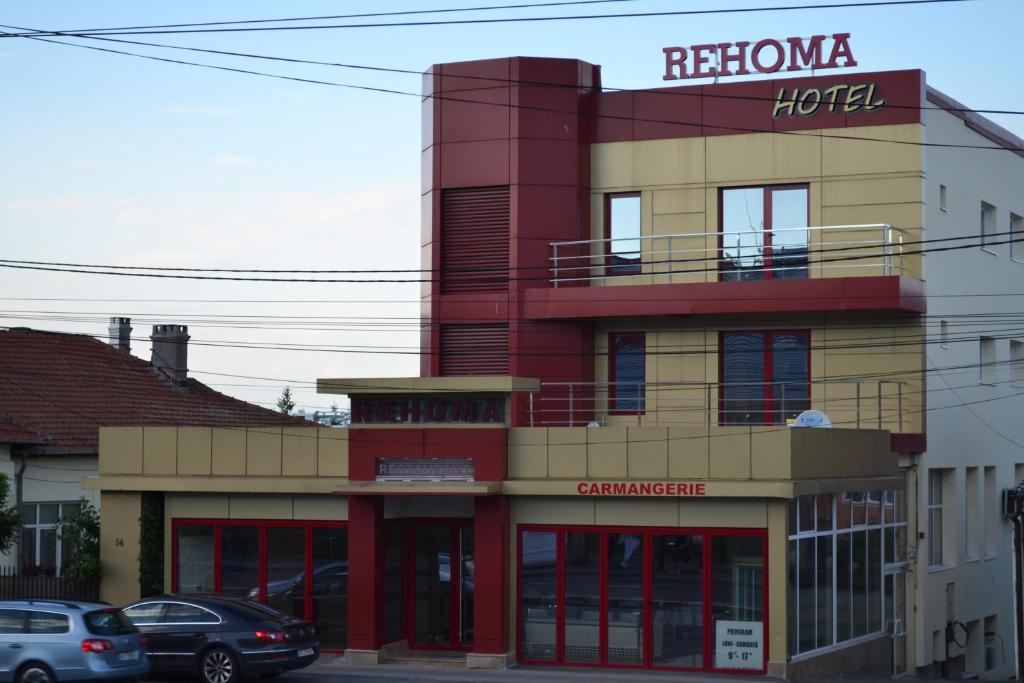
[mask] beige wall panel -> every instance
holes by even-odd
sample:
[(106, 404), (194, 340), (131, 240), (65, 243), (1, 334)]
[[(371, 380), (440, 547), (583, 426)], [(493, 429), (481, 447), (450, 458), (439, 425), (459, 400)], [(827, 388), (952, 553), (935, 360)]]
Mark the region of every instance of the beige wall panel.
[(260, 427), (262, 428), (249, 428), (246, 432), (247, 441), (246, 456), (246, 475), (259, 475), (280, 476), (282, 472), (282, 428)]
[(707, 160), (707, 179), (709, 183), (739, 184), (753, 181), (782, 182), (819, 176), (821, 172), (821, 140), (816, 135), (809, 133), (805, 135), (752, 134), (712, 136), (706, 138)]
[(888, 126), (853, 127), (842, 129), (829, 129), (824, 132), (831, 137), (822, 138), (823, 174), (827, 176), (859, 174), (877, 175), (883, 173), (921, 170), (923, 149), (915, 144), (887, 144), (869, 140), (841, 139), (861, 137), (916, 143), (921, 143), (925, 129), (918, 123)]
[(229, 506), (230, 518), (235, 519), (294, 519), (293, 497), (289, 495), (283, 495), (279, 496), (271, 495), (231, 494), (229, 498)]
[(679, 507), (674, 500), (665, 500), (638, 498), (621, 498), (604, 497), (596, 499), (596, 513), (595, 517), (597, 525), (622, 525), (678, 527)]
[[(703, 187), (689, 187), (685, 188), (654, 189), (652, 193), (652, 211), (655, 217), (665, 214), (671, 215), (686, 214), (703, 216), (705, 209), (705, 191)], [(700, 184), (704, 183), (702, 178), (695, 181)]]
[(309, 496), (295, 495), (293, 502), (293, 519), (301, 520), (348, 521), (348, 498), (343, 496)]
[(587, 476), (591, 478), (624, 479), (627, 475), (627, 428), (623, 427), (586, 428), (587, 442)]
[(322, 429), (313, 427), (306, 428), (302, 427), (297, 428), (287, 427), (283, 429), (282, 450), (282, 475), (287, 476), (317, 476), (317, 449), (318, 433)]
[(143, 427), (143, 472), (147, 475), (159, 475), (176, 474), (177, 466), (177, 427)]
[(705, 150), (702, 138), (680, 138), (669, 140), (649, 140), (633, 143), (634, 156), (633, 173), (633, 183), (639, 187), (674, 185), (704, 182), (704, 163)]
[(100, 569), (101, 576), (100, 599), (115, 605), (127, 603), (138, 599), (140, 594), (138, 578), (139, 535), (139, 518), (141, 514), (141, 495), (137, 493), (123, 493), (103, 492), (101, 496)]
[(509, 430), (509, 446), (508, 475), (510, 479), (546, 478), (548, 474), (548, 459), (547, 428), (514, 428)]
[(787, 502), (773, 500), (766, 503), (769, 551), (767, 561), (769, 612), (769, 644), (768, 661), (785, 662), (787, 658), (787, 630), (786, 625), (789, 604), (787, 592)]
[(751, 452), (751, 476), (755, 479), (788, 479), (791, 474), (791, 435), (787, 426), (756, 428), (752, 435)]
[(835, 178), (821, 184), (821, 203), (823, 207), (854, 206), (880, 204), (893, 204), (914, 203), (922, 201), (920, 172), (908, 172), (904, 174), (895, 174), (884, 177), (863, 177)]
[(143, 470), (143, 429), (136, 427), (101, 427), (99, 431), (99, 470), (101, 474), (141, 474)]
[(667, 437), (668, 429), (660, 427), (627, 428), (627, 477), (631, 479), (663, 479), (668, 477), (668, 446)]
[[(886, 223), (911, 233), (905, 239), (913, 239), (913, 230), (921, 228), (923, 213), (923, 205), (915, 201), (902, 203), (879, 203), (864, 205), (838, 206), (827, 206), (822, 209), (822, 223), (826, 225), (854, 225)], [(839, 231), (838, 235), (832, 238), (836, 241), (866, 241), (870, 239), (876, 245), (881, 239), (881, 235), (874, 231), (865, 231), (861, 233), (850, 231)]]
[(715, 499), (703, 500), (681, 499), (679, 503), (679, 527), (707, 527), (718, 528), (729, 527), (752, 528), (765, 528), (767, 524), (766, 501), (760, 500), (737, 500)]
[(177, 518), (192, 518), (225, 519), (229, 517), (229, 496), (225, 494), (206, 495), (196, 494), (165, 494), (165, 519), (170, 520)]
[(552, 429), (549, 431), (548, 466), (549, 478), (587, 478), (587, 434), (588, 428), (582, 427)]
[(628, 189), (633, 187), (635, 182), (633, 170), (634, 159), (633, 142), (614, 142), (591, 145), (591, 186), (593, 190), (622, 189)]
[(734, 428), (724, 428), (722, 429), (712, 429), (709, 440), (709, 451), (710, 477), (714, 479), (718, 478), (729, 479), (748, 479), (751, 475), (751, 463), (750, 438), (746, 429), (738, 430)]
[(591, 497), (569, 498), (545, 497), (523, 498), (515, 498), (515, 520), (517, 524), (564, 524), (591, 525), (595, 524), (595, 499)]
[(317, 472), (319, 476), (348, 477), (348, 429), (323, 429), (318, 432)]
[(212, 441), (212, 470), (214, 475), (228, 476), (233, 475), (242, 475), (246, 474), (245, 464), (247, 435), (244, 429), (219, 428), (213, 430)]
[(177, 473), (185, 475), (210, 475), (212, 471), (212, 429), (201, 427), (179, 427), (177, 437)]
[(673, 427), (668, 430), (668, 455), (669, 479), (705, 479), (709, 477), (709, 456), (710, 440), (704, 428)]

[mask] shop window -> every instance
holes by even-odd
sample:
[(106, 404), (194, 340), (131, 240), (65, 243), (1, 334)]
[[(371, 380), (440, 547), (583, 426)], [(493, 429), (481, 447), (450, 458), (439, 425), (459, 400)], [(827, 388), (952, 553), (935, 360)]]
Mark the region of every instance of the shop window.
[[(830, 517), (835, 522), (790, 531), (788, 551), (789, 611), (789, 651), (795, 656), (882, 631), (885, 627), (884, 615), (893, 613), (894, 605), (883, 604), (883, 592), (892, 595), (893, 586), (899, 584), (905, 565), (906, 524), (902, 491), (849, 492), (827, 496), (800, 496), (792, 502), (791, 515), (800, 515), (800, 510), (817, 509), (816, 518)], [(883, 585), (883, 577), (890, 574), (889, 582)], [(822, 507), (830, 511), (823, 514)]]
[(641, 196), (638, 192), (627, 194), (606, 194), (605, 212), (606, 218), (605, 230), (607, 241), (607, 274), (612, 275), (624, 275), (639, 274), (642, 268), (641, 261)]
[(810, 368), (809, 333), (804, 331), (722, 333), (720, 343), (721, 351), (720, 424), (780, 424), (807, 409), (810, 402)]
[(22, 521), (19, 552), (22, 571), (60, 574), (62, 566), (69, 561), (72, 548), (60, 540), (58, 530), (61, 520), (66, 518), (79, 508), (79, 503), (75, 502), (22, 504), (19, 508)]
[[(702, 670), (765, 671), (764, 629), (766, 605), (764, 553), (766, 538), (762, 531), (738, 531), (576, 527), (542, 528), (532, 527), (520, 529), (520, 657), (522, 662)], [(704, 626), (709, 616), (714, 628)]]
[(996, 254), (993, 242), (998, 238), (994, 235), (998, 232), (996, 207), (985, 202), (981, 202), (979, 224), (981, 246), (982, 250), (992, 254)]
[(720, 195), (720, 279), (725, 281), (775, 279), (802, 279), (808, 277), (809, 253), (808, 209), (808, 186), (780, 186), (722, 189)]
[(629, 414), (643, 413), (645, 409), (646, 338), (644, 333), (610, 333), (609, 338), (609, 359), (608, 366), (609, 388), (609, 401), (610, 413)]
[(347, 642), (348, 566), (348, 535), (344, 524), (326, 522), (272, 521), (173, 520), (173, 538), (172, 591), (183, 593), (203, 592), (224, 594), (261, 602), (291, 615), (309, 619), (316, 625), (321, 646), (329, 651), (343, 649)]

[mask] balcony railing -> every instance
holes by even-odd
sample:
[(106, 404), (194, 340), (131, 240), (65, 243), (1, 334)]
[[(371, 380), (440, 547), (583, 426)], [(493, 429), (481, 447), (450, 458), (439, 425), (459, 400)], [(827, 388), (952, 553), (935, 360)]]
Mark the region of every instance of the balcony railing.
[(624, 238), (550, 242), (551, 281), (553, 286), (597, 284), (620, 280), (630, 283), (663, 283), (831, 277), (860, 274), (893, 275), (904, 273), (903, 231), (888, 224), (858, 224), (776, 229), (743, 233), (726, 232), (684, 233)]
[(592, 425), (633, 424), (640, 426), (735, 426), (784, 424), (804, 410), (815, 409), (824, 412), (836, 427), (882, 429), (903, 432), (905, 423), (903, 382), (895, 380), (817, 380), (812, 382), (724, 383), (675, 382), (632, 383), (598, 382), (585, 383), (543, 382), (539, 392), (529, 394), (529, 425), (539, 427), (575, 427)]

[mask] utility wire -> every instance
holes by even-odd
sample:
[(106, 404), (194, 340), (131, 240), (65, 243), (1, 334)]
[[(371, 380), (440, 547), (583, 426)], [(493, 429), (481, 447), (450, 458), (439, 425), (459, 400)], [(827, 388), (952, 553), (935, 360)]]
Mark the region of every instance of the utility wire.
[[(541, 106), (494, 102), (448, 95), (429, 94), (381, 87), (360, 85), (270, 73), (253, 70), (188, 61), (96, 46), (79, 44), (32, 36), (24, 36), (32, 40), (162, 62), (264, 77), (282, 80), (356, 90), (415, 97), (421, 100), (425, 97), (436, 100), (566, 115), (585, 118), (643, 122), (689, 127), (699, 126), (738, 133), (751, 133), (800, 136), (851, 141), (862, 141), (923, 147), (1011, 151), (1015, 153), (1024, 152), (1024, 146), (992, 145), (977, 145), (884, 139), (858, 135), (841, 135), (821, 133), (810, 134), (805, 131), (766, 130), (761, 128), (718, 125), (705, 126), (701, 123), (676, 120), (646, 118), (587, 111), (569, 111)], [(9, 36), (14, 34), (0, 32), (0, 37)], [(935, 0), (940, 1), (974, 1), (970, 0)], [(13, 28), (1, 24), (2, 28)]]
[[(869, 2), (848, 2), (825, 4), (804, 4), (762, 7), (727, 8), (578, 15), (453, 19), (448, 20), (389, 22), (342, 24), (326, 24), (290, 26), (253, 26), (222, 28), (195, 28), (153, 29), (122, 31), (77, 32), (83, 36), (95, 33), (102, 35), (137, 35), (250, 32), (405, 27), (557, 22), (562, 21), (664, 17), (799, 11), (829, 9), (927, 5), (969, 2), (974, 0), (874, 0)], [(24, 34), (14, 34), (9, 37), (33, 37), (36, 33)], [(46, 36), (56, 32), (44, 32)], [(18, 29), (33, 31), (38, 31), (34, 29)]]

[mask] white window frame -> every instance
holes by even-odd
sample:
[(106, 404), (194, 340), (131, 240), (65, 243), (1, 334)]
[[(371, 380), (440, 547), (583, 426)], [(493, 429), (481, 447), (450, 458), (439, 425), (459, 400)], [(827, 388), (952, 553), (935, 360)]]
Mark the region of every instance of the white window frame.
[[(928, 561), (929, 570), (945, 569), (952, 565), (945, 561), (947, 550), (944, 546), (944, 537), (948, 523), (945, 513), (944, 501), (945, 495), (944, 489), (948, 470), (940, 468), (928, 469), (927, 484), (927, 502), (926, 506), (927, 516)], [(941, 526), (941, 532), (935, 535), (933, 521), (936, 517), (939, 521)], [(938, 494), (937, 500), (933, 495), (937, 490)]]
[[(32, 566), (40, 566), (41, 539), (43, 531), (54, 530), (56, 540), (55, 559), (54, 565), (59, 576), (63, 566), (63, 544), (57, 532), (60, 525), (60, 521), (65, 515), (70, 513), (70, 508), (66, 513), (65, 506), (80, 507), (80, 501), (41, 501), (39, 502), (21, 502), (21, 509), (23, 515), (25, 508), (30, 507), (34, 508), (35, 523), (21, 523), (22, 530), (29, 530), (34, 532), (34, 557), (32, 561)], [(58, 522), (39, 522), (40, 508), (45, 505), (58, 505)], [(21, 567), (25, 567), (24, 548), (20, 547), (22, 540), (22, 535), (18, 535), (18, 560)]]
[(948, 204), (948, 187), (943, 184), (939, 184), (939, 208), (941, 212), (945, 213), (949, 213)]
[(982, 251), (993, 255), (998, 255), (994, 248), (988, 245), (992, 235), (998, 231), (997, 211), (996, 207), (986, 202), (982, 201), (980, 205), (980, 214), (979, 225), (981, 248)]

